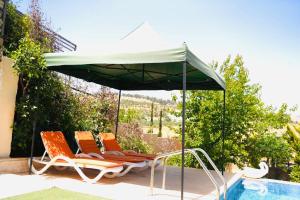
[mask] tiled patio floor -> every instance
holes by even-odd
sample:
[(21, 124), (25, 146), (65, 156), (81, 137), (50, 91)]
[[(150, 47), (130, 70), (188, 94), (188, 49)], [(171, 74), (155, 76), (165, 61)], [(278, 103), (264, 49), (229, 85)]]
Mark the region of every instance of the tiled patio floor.
[[(104, 197), (111, 199), (137, 199), (141, 200), (146, 199), (148, 200), (153, 199), (167, 200), (172, 199), (179, 199), (180, 195), (180, 168), (176, 167), (168, 167), (166, 182), (166, 190), (161, 190), (162, 176), (162, 167), (157, 167), (155, 175), (155, 186), (154, 195), (150, 195), (149, 182), (150, 184), (150, 169), (139, 172), (133, 172), (128, 174), (123, 177), (114, 178), (114, 179), (103, 178), (95, 184), (90, 184), (83, 182), (75, 171), (71, 170), (58, 171), (54, 169), (51, 169), (44, 174), (39, 176), (35, 175), (12, 175), (4, 174), (0, 175), (0, 198), (48, 188), (56, 186), (65, 189), (94, 195)], [(185, 168), (185, 199), (214, 199), (215, 188), (203, 170), (197, 169)], [(241, 176), (237, 174), (225, 174), (225, 176), (230, 185), (238, 179)], [(85, 173), (92, 176), (96, 174), (94, 170), (85, 170)], [(215, 172), (212, 172), (215, 177), (217, 177)]]

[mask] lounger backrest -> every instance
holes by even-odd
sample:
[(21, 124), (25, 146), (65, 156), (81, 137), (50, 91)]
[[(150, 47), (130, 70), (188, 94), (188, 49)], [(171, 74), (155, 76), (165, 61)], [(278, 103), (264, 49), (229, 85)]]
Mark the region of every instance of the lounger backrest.
[(75, 138), (80, 149), (82, 153), (87, 153), (85, 154), (91, 153), (95, 153), (99, 154), (101, 153), (91, 132), (89, 131), (76, 131), (75, 134)]
[(122, 149), (118, 143), (117, 142), (113, 133), (100, 133), (99, 135), (104, 146), (106, 151), (122, 151)]
[(58, 131), (55, 132), (51, 131), (44, 131), (46, 132), (41, 132), (41, 137), (45, 148), (50, 158), (53, 158), (57, 156), (65, 156), (71, 158), (75, 158), (75, 156), (71, 150), (62, 132)]

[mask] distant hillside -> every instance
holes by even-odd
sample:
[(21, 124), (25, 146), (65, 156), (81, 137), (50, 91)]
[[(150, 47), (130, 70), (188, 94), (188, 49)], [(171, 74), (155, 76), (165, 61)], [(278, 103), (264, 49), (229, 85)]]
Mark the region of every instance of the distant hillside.
[(132, 97), (138, 99), (143, 99), (148, 100), (152, 102), (157, 103), (164, 105), (168, 104), (171, 105), (175, 105), (175, 102), (170, 100), (166, 100), (154, 97), (147, 96), (138, 94), (122, 94), (122, 96), (128, 97)]
[[(137, 94), (125, 94), (123, 93), (121, 97), (120, 111), (120, 115), (126, 116), (127, 115), (131, 115), (131, 120), (133, 120), (140, 125), (144, 133), (149, 133), (149, 129), (154, 129), (153, 130), (153, 134), (157, 134), (159, 129), (159, 119), (160, 113), (162, 110), (162, 133), (163, 137), (172, 137), (177, 135), (176, 132), (179, 126), (181, 117), (179, 118), (173, 115), (174, 111), (177, 109), (177, 105), (175, 101), (161, 99)], [(91, 96), (97, 98), (97, 94), (95, 93), (88, 92), (83, 88), (71, 87), (74, 93), (79, 93)], [(151, 128), (150, 124), (151, 114), (151, 106), (153, 102), (153, 127)]]
[(176, 136), (175, 130), (178, 129), (180, 120), (172, 114), (177, 108), (177, 106), (175, 102), (169, 100), (165, 100), (147, 96), (139, 95), (134, 95), (122, 94), (121, 101), (121, 111), (123, 111), (125, 115), (129, 113), (134, 113), (136, 122), (140, 124), (144, 132), (144, 133), (148, 133), (151, 128), (150, 124), (151, 114), (151, 106), (153, 102), (153, 133), (156, 134), (158, 133), (160, 111), (162, 111), (162, 131), (163, 137), (171, 137)]
[(174, 110), (176, 109), (176, 105), (173, 101), (169, 101), (152, 97), (145, 96), (141, 95), (129, 95), (125, 94), (127, 95), (122, 95), (121, 102), (121, 108), (128, 109), (135, 109), (140, 111), (140, 113), (144, 113), (144, 117), (147, 118), (147, 116), (150, 117), (151, 107), (152, 102), (154, 106), (154, 117), (158, 117), (159, 113), (161, 110), (165, 113), (170, 113)]

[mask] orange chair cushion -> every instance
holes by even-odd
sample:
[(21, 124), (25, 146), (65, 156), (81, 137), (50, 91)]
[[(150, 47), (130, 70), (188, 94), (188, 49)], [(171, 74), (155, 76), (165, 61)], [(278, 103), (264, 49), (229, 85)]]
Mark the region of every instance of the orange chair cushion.
[(75, 138), (77, 141), (80, 147), (82, 153), (87, 153), (85, 154), (91, 153), (95, 153), (99, 154), (101, 153), (100, 150), (97, 145), (91, 132), (89, 131), (76, 131), (75, 134)]
[(99, 166), (107, 168), (122, 167), (124, 163), (122, 161), (110, 160), (100, 160), (96, 158), (77, 158), (72, 160), (76, 162), (75, 163), (83, 165), (83, 167), (86, 167), (88, 165)]
[[(87, 167), (89, 165), (98, 166), (106, 168), (111, 168), (123, 166), (125, 164), (121, 161), (109, 160), (102, 160), (95, 158), (73, 158), (75, 159), (71, 159), (77, 164), (79, 164), (83, 167)], [(67, 161), (60, 159), (56, 160), (56, 163), (67, 163)]]
[(127, 156), (118, 155), (106, 154), (101, 154), (101, 155), (104, 159), (113, 160), (121, 161), (126, 162), (136, 163), (141, 162), (145, 162), (143, 161), (147, 160), (141, 157)]
[(121, 147), (120, 146), (117, 142), (113, 133), (100, 133), (100, 136), (103, 143), (105, 147), (105, 150), (108, 151), (122, 151)]
[(79, 140), (78, 143), (80, 146), (81, 152), (84, 153), (88, 154), (89, 153), (94, 153), (99, 154), (101, 153), (100, 150), (97, 145), (95, 141), (96, 140)]
[(62, 132), (60, 131), (52, 132), (54, 131), (49, 131), (45, 132), (41, 132), (41, 137), (46, 150), (50, 158), (53, 158), (57, 156), (65, 156), (71, 158), (75, 158), (75, 156), (71, 150)]
[[(124, 163), (122, 161), (110, 160), (102, 160), (95, 158), (76, 158), (69, 147), (62, 132), (58, 131), (54, 132), (49, 131), (45, 132), (41, 132), (42, 141), (43, 141), (46, 150), (51, 158), (55, 157), (56, 156), (65, 156), (71, 158), (74, 162), (83, 166), (84, 167), (88, 165), (98, 166), (106, 168), (111, 168), (123, 166)], [(58, 160), (55, 162), (67, 162), (63, 160), (62, 160)]]
[(149, 154), (135, 153), (131, 153), (122, 151), (121, 147), (120, 146), (117, 142), (113, 133), (100, 133), (100, 136), (103, 143), (105, 147), (106, 151), (119, 151), (123, 153), (127, 156), (134, 157), (139, 157), (144, 158), (150, 160), (155, 160), (153, 159), (157, 156), (154, 154)]
[(145, 159), (140, 157), (124, 156), (115, 155), (105, 154), (101, 154), (101, 152), (98, 147), (91, 132), (89, 131), (76, 131), (75, 133), (75, 137), (77, 141), (80, 146), (82, 152), (87, 154), (90, 153), (95, 153), (99, 154), (105, 159), (117, 161), (132, 162), (141, 162), (145, 161)]
[(91, 131), (75, 131), (75, 137), (77, 141), (80, 140), (94, 140), (94, 138)]
[(121, 152), (127, 156), (132, 156), (144, 158), (150, 160), (155, 160), (153, 159), (157, 156), (154, 154), (149, 154), (137, 153), (123, 152), (125, 151)]

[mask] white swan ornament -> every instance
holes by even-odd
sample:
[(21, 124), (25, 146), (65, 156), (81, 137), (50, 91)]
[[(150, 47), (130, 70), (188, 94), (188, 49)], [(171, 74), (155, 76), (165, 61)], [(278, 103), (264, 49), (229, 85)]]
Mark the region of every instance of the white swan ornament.
[(267, 164), (265, 162), (261, 162), (259, 165), (260, 168), (259, 169), (247, 167), (246, 166), (243, 170), (243, 174), (245, 177), (259, 179), (257, 178), (262, 178), (264, 176), (269, 172), (269, 168)]

